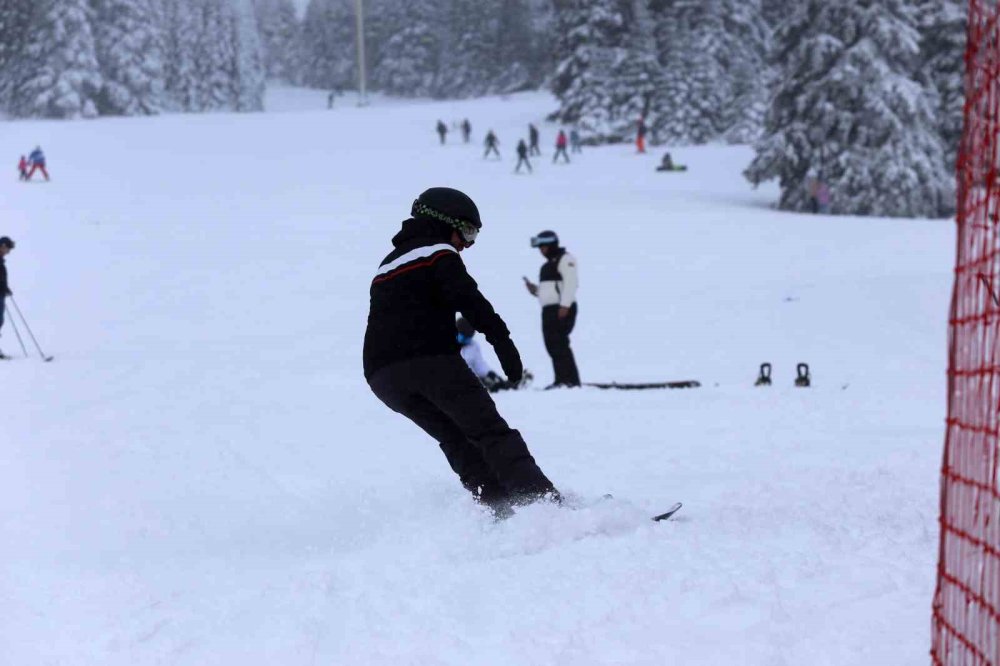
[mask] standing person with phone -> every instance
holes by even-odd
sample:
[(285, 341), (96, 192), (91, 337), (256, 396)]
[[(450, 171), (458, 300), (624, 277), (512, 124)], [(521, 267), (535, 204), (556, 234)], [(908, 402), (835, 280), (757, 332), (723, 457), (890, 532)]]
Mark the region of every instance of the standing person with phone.
[(532, 283), (527, 277), (523, 278), (528, 292), (539, 300), (542, 307), (542, 329), (546, 348), (552, 360), (555, 380), (546, 389), (580, 386), (581, 382), (574, 355), (570, 346), (569, 336), (575, 326), (578, 309), (576, 298), (579, 282), (576, 258), (559, 245), (559, 238), (555, 232), (546, 230), (531, 239), (531, 246), (537, 248), (546, 259), (540, 271), (539, 284)]

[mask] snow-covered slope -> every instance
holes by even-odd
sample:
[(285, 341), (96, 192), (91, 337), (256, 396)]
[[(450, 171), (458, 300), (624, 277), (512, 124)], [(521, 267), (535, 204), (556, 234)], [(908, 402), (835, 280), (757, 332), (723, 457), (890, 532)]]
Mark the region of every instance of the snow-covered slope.
[[(7, 262), (18, 303), (53, 364), (20, 359), (0, 365), (0, 664), (304, 664), (417, 665), (910, 664), (925, 661), (936, 552), (936, 500), (944, 405), (946, 315), (954, 241), (950, 222), (812, 217), (773, 212), (774, 189), (751, 190), (739, 175), (752, 156), (747, 148), (714, 146), (672, 151), (687, 174), (656, 174), (657, 153), (638, 157), (628, 145), (588, 150), (567, 167), (539, 160), (534, 176), (511, 175), (513, 145), (554, 103), (529, 95), (453, 103), (377, 104), (324, 111), (0, 125), (11, 171), (0, 183), (0, 231), (19, 243)], [(463, 257), (510, 326), (528, 367), (550, 382), (536, 306), (520, 283), (541, 265), (527, 238), (545, 228), (556, 229), (581, 263), (580, 319), (573, 340), (584, 380), (699, 379), (703, 388), (676, 392), (529, 391), (498, 396), (501, 411), (524, 435), (544, 470), (564, 491), (589, 499), (611, 492), (617, 499), (575, 511), (540, 505), (495, 525), (465, 496), (433, 441), (370, 395), (359, 368), (369, 281), (416, 194), (434, 184), (463, 188), (479, 203), (485, 225), (480, 242)], [(38, 143), (49, 153), (51, 184), (18, 184), (15, 158)], [(438, 145), (433, 124), (468, 116), (477, 143)], [(499, 133), (504, 162), (483, 161), (479, 141), (490, 126)], [(647, 516), (680, 498), (686, 505), (675, 521), (654, 525)], [(794, 366), (803, 360), (812, 366), (814, 387), (793, 389)], [(775, 387), (751, 387), (762, 361), (774, 363)], [(0, 347), (20, 353), (8, 323)], [(543, 144), (553, 143), (555, 127), (543, 125)]]

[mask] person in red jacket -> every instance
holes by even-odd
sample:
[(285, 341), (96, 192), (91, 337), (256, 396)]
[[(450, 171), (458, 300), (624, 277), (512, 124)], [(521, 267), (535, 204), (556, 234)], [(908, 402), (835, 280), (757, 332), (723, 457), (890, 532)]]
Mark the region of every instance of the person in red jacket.
[(570, 162), (567, 151), (568, 140), (567, 136), (563, 130), (560, 130), (557, 136), (556, 145), (556, 151), (553, 160), (555, 164), (560, 154), (564, 157), (566, 163)]
[(647, 129), (644, 117), (640, 116), (638, 122), (636, 138), (637, 153), (645, 153), (645, 138), (647, 131)]
[(19, 174), (19, 178), (22, 182), (28, 179), (28, 162), (25, 156), (23, 154), (20, 158), (18, 165)]

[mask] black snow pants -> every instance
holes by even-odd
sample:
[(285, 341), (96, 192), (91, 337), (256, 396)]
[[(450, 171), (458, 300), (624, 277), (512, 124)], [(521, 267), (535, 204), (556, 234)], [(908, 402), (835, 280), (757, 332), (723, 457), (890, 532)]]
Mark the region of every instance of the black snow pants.
[(530, 174), (532, 172), (532, 168), (530, 163), (527, 158), (523, 156), (519, 156), (517, 164), (515, 169), (515, 173), (521, 172), (520, 171), (522, 164), (526, 166)]
[(543, 336), (546, 349), (552, 359), (554, 374), (554, 383), (570, 386), (580, 386), (580, 379), (574, 356), (570, 346), (569, 336), (575, 325), (578, 309), (575, 302), (571, 307), (569, 315), (562, 320), (558, 316), (560, 305), (550, 305), (542, 308), (542, 322)]
[(534, 500), (547, 493), (555, 493), (554, 486), (539, 468), (518, 431), (512, 429), (499, 414), (492, 398), (459, 354), (417, 358), (396, 363), (376, 371), (367, 381), (375, 395), (391, 409), (407, 417), (438, 442), (454, 472), (458, 475), (464, 487), (485, 504)]

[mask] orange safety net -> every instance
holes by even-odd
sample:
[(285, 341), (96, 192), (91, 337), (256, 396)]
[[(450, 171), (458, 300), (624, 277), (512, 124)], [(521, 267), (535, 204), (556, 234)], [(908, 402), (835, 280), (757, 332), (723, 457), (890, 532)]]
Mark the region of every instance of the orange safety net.
[(933, 602), (932, 657), (935, 664), (1000, 666), (1000, 427), (1000, 176), (998, 150), (1000, 127), (1000, 11), (995, 0), (970, 0), (965, 80), (964, 130), (957, 166), (958, 204), (958, 242), (949, 331), (948, 413), (941, 488), (940, 541), (937, 586)]

